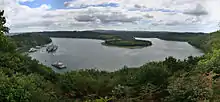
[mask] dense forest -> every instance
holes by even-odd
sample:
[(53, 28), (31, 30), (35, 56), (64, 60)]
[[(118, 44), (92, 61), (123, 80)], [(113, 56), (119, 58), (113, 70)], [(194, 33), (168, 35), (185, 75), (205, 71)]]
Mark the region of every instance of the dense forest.
[(17, 45), (15, 41), (10, 38), (5, 36), (9, 29), (3, 25), (6, 23), (5, 17), (3, 17), (4, 11), (0, 11), (0, 16), (0, 102), (55, 102), (59, 101), (64, 102), (150, 102), (203, 102), (208, 101), (212, 102), (214, 101), (218, 102), (220, 98), (220, 33), (219, 31), (205, 35), (197, 35), (187, 38), (188, 42), (200, 47), (204, 51), (206, 51), (205, 55), (200, 57), (194, 57), (190, 56), (184, 60), (179, 60), (172, 57), (168, 57), (164, 61), (147, 63), (137, 68), (129, 68), (125, 67), (118, 71), (113, 72), (109, 72), (94, 70), (81, 70), (68, 72), (61, 74), (56, 73), (46, 66), (39, 64), (39, 62), (35, 60), (31, 60), (31, 58), (16, 51)]
[[(115, 38), (129, 39), (128, 40), (135, 38), (134, 37), (154, 38), (159, 38), (165, 40), (183, 41), (187, 41), (185, 40), (191, 38), (195, 37), (208, 35), (205, 33), (192, 33), (186, 32), (182, 33), (178, 32), (147, 32), (123, 31), (113, 31), (115, 32), (107, 31), (49, 31), (45, 31), (43, 32), (39, 32), (25, 33), (28, 34), (39, 34), (46, 35), (50, 37), (69, 38), (85, 38), (96, 39), (100, 39), (104, 40), (109, 36), (116, 36)], [(102, 36), (103, 35), (105, 36)]]

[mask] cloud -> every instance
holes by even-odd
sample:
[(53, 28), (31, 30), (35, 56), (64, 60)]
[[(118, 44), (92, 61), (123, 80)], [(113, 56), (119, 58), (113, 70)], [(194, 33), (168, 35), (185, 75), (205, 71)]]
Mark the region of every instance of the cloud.
[(171, 22), (166, 22), (165, 25), (170, 26), (174, 26), (182, 24), (185, 24), (182, 22), (177, 21), (173, 21)]
[(150, 19), (155, 17), (154, 16), (147, 14), (146, 14), (143, 16)]
[(78, 21), (81, 22), (89, 22), (96, 21), (97, 18), (95, 16), (91, 15), (87, 15), (83, 14), (85, 15), (80, 15), (74, 18)]
[(19, 2), (33, 2), (35, 0), (16, 0)]
[(64, 6), (67, 7), (71, 7), (71, 2), (64, 2)]
[(196, 8), (189, 10), (184, 11), (184, 14), (186, 14), (194, 16), (201, 16), (208, 15), (208, 11), (200, 4), (198, 4), (197, 3)]
[(46, 30), (83, 30), (104, 29), (109, 30), (113, 29), (122, 30), (148, 30), (189, 31), (214, 31), (209, 27), (216, 25), (220, 19), (220, 15), (219, 8), (220, 0), (156, 0), (158, 1), (152, 0), (75, 0), (64, 2), (61, 5), (66, 7), (66, 9), (56, 9), (56, 5), (48, 4), (42, 4), (39, 6), (34, 8), (24, 5), (22, 5), (18, 2), (29, 2), (33, 0), (0, 0), (0, 9), (5, 9), (5, 15), (7, 19), (7, 25), (11, 28), (11, 32), (43, 31)]
[(82, 15), (78, 15), (75, 19), (80, 22), (85, 22), (98, 21), (102, 23), (132, 23), (140, 20), (143, 18), (136, 16), (138, 17), (132, 16), (134, 17), (129, 17), (129, 15), (125, 14), (124, 14), (121, 12), (105, 12), (97, 10), (95, 11), (85, 13)]
[(78, 9), (82, 8), (95, 7), (118, 7), (119, 5), (119, 4), (115, 2), (110, 2), (115, 0), (89, 0), (91, 1), (85, 0), (72, 0), (74, 1), (70, 1), (64, 2), (64, 6), (68, 8), (73, 8)]
[(137, 4), (135, 4), (134, 7), (139, 9), (141, 8), (145, 8), (147, 7)]
[(64, 6), (68, 8), (80, 9), (84, 8), (93, 7), (116, 7), (120, 6), (116, 3), (109, 3), (95, 4), (89, 4), (91, 5), (86, 4), (76, 5), (72, 5), (72, 4), (68, 2), (64, 2)]
[(44, 4), (39, 7), (40, 8), (45, 9), (45, 10), (53, 8), (50, 6), (52, 5), (48, 5)]

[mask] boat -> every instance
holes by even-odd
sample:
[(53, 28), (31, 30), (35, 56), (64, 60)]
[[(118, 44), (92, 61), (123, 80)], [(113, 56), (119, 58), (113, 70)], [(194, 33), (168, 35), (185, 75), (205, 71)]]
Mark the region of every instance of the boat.
[(51, 65), (59, 69), (63, 69), (67, 67), (61, 62), (56, 62), (52, 64)]
[(48, 52), (55, 52), (58, 48), (58, 46), (56, 45), (52, 45), (54, 44), (50, 45), (46, 48), (47, 53)]
[(36, 52), (37, 50), (38, 49), (32, 48), (30, 48), (29, 52)]
[(40, 46), (36, 46), (36, 49), (40, 49), (42, 47)]

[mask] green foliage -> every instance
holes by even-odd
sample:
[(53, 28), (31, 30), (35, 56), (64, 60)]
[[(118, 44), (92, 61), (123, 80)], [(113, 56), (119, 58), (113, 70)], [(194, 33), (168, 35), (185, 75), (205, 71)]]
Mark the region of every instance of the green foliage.
[(102, 72), (91, 70), (87, 70), (85, 71), (75, 71), (66, 73), (62, 75), (61, 75), (59, 84), (60, 84), (63, 90), (68, 97), (86, 98), (94, 98), (100, 96), (106, 96), (111, 93), (112, 90), (114, 86), (114, 81), (105, 76), (107, 75), (106, 72)]
[(6, 36), (4, 36), (5, 31), (6, 33), (9, 32), (9, 29), (3, 25), (7, 22), (6, 21), (5, 17), (3, 17), (4, 13), (4, 11), (0, 11), (0, 51), (7, 52), (13, 52), (15, 49), (15, 44), (11, 41), (9, 39), (8, 40)]
[(4, 62), (5, 63), (0, 63), (0, 66), (4, 68), (2, 69), (9, 70), (6, 68), (10, 68), (10, 71), (13, 72), (20, 72), (25, 74), (36, 73), (40, 74), (44, 76), (46, 77), (44, 78), (52, 79), (56, 76), (53, 75), (55, 75), (51, 68), (45, 67), (47, 66), (40, 65), (38, 61), (34, 60), (31, 60), (31, 58), (27, 56), (22, 55), (18, 53), (0, 53), (0, 62)]
[(16, 47), (14, 43), (8, 39), (7, 39), (6, 35), (5, 37), (1, 31), (0, 34), (0, 51), (5, 52), (14, 52)]
[(116, 40), (117, 39), (122, 39), (118, 36), (112, 35), (99, 35), (99, 39), (108, 40), (112, 39)]
[(167, 84), (168, 80), (167, 80), (169, 76), (169, 73), (163, 65), (159, 63), (149, 63), (141, 67), (140, 72), (136, 75), (136, 79), (134, 79), (138, 81), (137, 84), (141, 85), (145, 84), (150, 83), (159, 87), (160, 87)]
[(113, 99), (111, 98), (106, 98), (108, 97), (102, 98), (101, 96), (101, 98), (93, 100), (88, 100), (84, 102), (109, 102)]
[(207, 45), (211, 46), (210, 52), (206, 54), (204, 59), (202, 60), (200, 60), (198, 68), (199, 72), (200, 71), (206, 72), (213, 71), (216, 73), (220, 73), (220, 62), (219, 64), (220, 60), (220, 39), (219, 41), (220, 37), (220, 32), (218, 31), (219, 32), (211, 33), (209, 37), (211, 39), (209, 40)]
[(177, 73), (177, 71), (185, 71), (189, 72), (195, 69), (197, 68), (195, 68), (198, 63), (202, 58), (203, 57), (197, 57), (189, 56), (188, 58), (183, 61), (175, 59), (176, 58), (170, 57), (166, 58), (165, 61), (163, 61), (164, 66), (167, 66), (163, 68), (168, 68), (166, 69), (170, 71), (169, 72), (173, 73), (171, 74)]
[(211, 99), (212, 95), (212, 90), (208, 86), (205, 78), (201, 77), (199, 76), (201, 75), (194, 76), (184, 75), (182, 76), (177, 78), (173, 78), (172, 81), (170, 81), (168, 88), (168, 90), (170, 94), (171, 95), (167, 96), (166, 101), (171, 102), (194, 102), (203, 101)]
[(54, 92), (55, 88), (54, 90), (53, 84), (48, 81), (45, 80), (42, 76), (35, 74), (31, 74), (26, 76), (21, 74), (17, 73), (9, 77), (2, 72), (0, 72), (0, 101), (3, 102), (15, 102), (19, 101), (22, 102), (26, 102), (33, 101), (31, 102), (47, 101), (51, 101), (56, 99)]
[(220, 62), (219, 64), (220, 60), (220, 50), (214, 50), (213, 53), (210, 53), (205, 55), (205, 59), (204, 59), (199, 62), (198, 69), (199, 71), (206, 72), (214, 71), (214, 72), (219, 74), (220, 72)]

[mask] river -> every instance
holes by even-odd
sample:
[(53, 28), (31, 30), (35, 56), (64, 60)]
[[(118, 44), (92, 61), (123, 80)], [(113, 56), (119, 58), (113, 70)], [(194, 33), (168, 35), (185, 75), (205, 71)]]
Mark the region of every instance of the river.
[[(167, 56), (172, 56), (179, 59), (183, 59), (188, 57), (189, 56), (199, 56), (204, 54), (199, 50), (192, 46), (186, 42), (170, 41), (161, 40), (156, 38), (137, 38), (135, 39), (144, 40), (148, 40), (152, 41), (153, 45), (149, 47), (146, 47), (137, 49), (133, 49), (114, 47), (104, 46), (101, 44), (102, 40), (83, 39), (67, 38), (51, 38), (53, 42), (53, 44), (58, 45), (58, 50), (53, 54), (50, 53), (48, 54), (45, 47), (40, 49), (36, 52), (30, 54), (31, 57), (38, 60), (43, 64), (49, 66), (56, 72), (64, 72), (73, 70), (93, 68), (100, 69), (98, 70), (113, 71), (118, 70), (124, 67), (125, 65), (129, 67), (138, 67), (150, 61), (157, 61), (164, 60)], [(68, 67), (65, 69), (57, 69), (51, 66), (52, 62), (53, 63), (57, 61), (62, 61)]]

